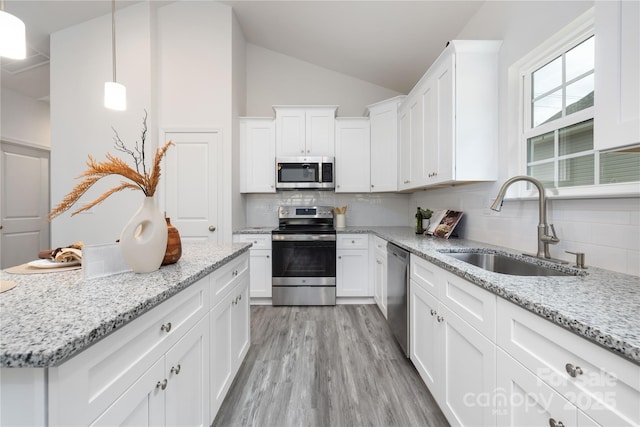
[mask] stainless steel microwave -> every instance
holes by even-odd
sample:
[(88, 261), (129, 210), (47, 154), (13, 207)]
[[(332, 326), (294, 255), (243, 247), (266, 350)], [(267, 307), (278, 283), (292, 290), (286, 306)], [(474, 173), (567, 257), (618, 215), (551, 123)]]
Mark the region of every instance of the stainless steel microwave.
[(334, 157), (280, 157), (276, 159), (276, 189), (307, 189), (330, 190), (335, 188), (334, 173)]

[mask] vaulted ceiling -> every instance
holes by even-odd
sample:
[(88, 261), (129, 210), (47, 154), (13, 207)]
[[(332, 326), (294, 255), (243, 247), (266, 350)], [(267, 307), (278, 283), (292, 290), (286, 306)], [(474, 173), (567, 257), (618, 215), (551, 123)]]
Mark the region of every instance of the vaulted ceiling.
[[(406, 94), (443, 49), (447, 41), (454, 38), (482, 5), (484, 1), (432, 1), (428, 0), (418, 1), (307, 1), (303, 0), (275, 1), (262, 0), (258, 1), (233, 0), (221, 2), (233, 7), (247, 42)], [(49, 54), (49, 35), (53, 32), (111, 12), (110, 0), (7, 0), (5, 10), (21, 18), (26, 23), (28, 43), (33, 63), (15, 64), (3, 59), (2, 84), (35, 99), (47, 98), (49, 91), (49, 67), (46, 61)], [(117, 0), (117, 8), (124, 8), (140, 0)], [(21, 71), (7, 72), (12, 67)]]

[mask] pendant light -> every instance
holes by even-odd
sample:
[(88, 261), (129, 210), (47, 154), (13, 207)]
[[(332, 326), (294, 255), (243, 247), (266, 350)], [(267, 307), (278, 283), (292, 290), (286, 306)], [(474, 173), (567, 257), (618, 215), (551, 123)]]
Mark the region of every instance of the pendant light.
[(5, 0), (0, 0), (0, 57), (4, 57), (14, 59), (26, 59), (26, 35), (24, 22), (15, 16), (5, 12)]
[(116, 81), (116, 50), (115, 27), (115, 0), (112, 0), (112, 55), (113, 77), (113, 81), (109, 82), (105, 82), (105, 89), (104, 104), (106, 108), (121, 111), (126, 110), (126, 87)]

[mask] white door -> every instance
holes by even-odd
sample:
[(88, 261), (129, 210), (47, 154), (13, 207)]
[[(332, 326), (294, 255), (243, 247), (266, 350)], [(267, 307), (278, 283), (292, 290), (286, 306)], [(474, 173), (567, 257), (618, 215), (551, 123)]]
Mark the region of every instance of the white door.
[(49, 151), (3, 142), (1, 146), (0, 177), (0, 211), (1, 215), (0, 230), (0, 265), (2, 269), (37, 259), (38, 251), (50, 248), (50, 226), (47, 218), (49, 210)]
[(355, 193), (370, 192), (370, 133), (369, 120), (366, 118), (345, 118), (336, 120), (335, 137), (335, 150), (336, 156), (339, 160), (336, 164), (336, 192)]
[(222, 132), (169, 132), (165, 133), (165, 139), (173, 141), (176, 147), (171, 147), (167, 150), (165, 162), (166, 166), (165, 187), (165, 206), (166, 216), (171, 218), (171, 222), (179, 231), (182, 241), (203, 241), (207, 240), (214, 243), (220, 243), (222, 239), (222, 234), (218, 228), (218, 223), (222, 220), (221, 205), (218, 201), (222, 194), (220, 173), (222, 169)]

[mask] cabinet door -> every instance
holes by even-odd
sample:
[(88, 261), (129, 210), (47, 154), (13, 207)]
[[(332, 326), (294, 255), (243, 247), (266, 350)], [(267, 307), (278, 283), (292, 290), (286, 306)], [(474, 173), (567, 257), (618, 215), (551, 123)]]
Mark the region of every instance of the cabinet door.
[(436, 78), (430, 77), (424, 83), (420, 92), (423, 108), (423, 119), (422, 117), (423, 127), (424, 148), (423, 155), (423, 178), (427, 183), (431, 183), (435, 181), (437, 176), (439, 152), (438, 139), (438, 125), (437, 96)]
[(305, 127), (306, 114), (304, 108), (275, 108), (276, 114), (276, 155), (280, 157), (285, 156), (302, 156), (306, 154), (305, 141), (306, 136)]
[(399, 110), (399, 150), (398, 154), (399, 158), (398, 171), (398, 189), (400, 190), (409, 189), (411, 182), (411, 145), (410, 120), (408, 104), (408, 100), (404, 100), (406, 102), (402, 104)]
[(387, 315), (387, 266), (386, 253), (375, 249), (374, 263), (375, 261), (374, 270), (374, 298), (380, 310), (386, 319)]
[(437, 401), (442, 394), (442, 385), (439, 378), (439, 368), (441, 351), (440, 344), (439, 324), (437, 320), (438, 300), (414, 280), (410, 280), (410, 346), (411, 351), (410, 358), (425, 383)]
[(110, 427), (117, 426), (160, 426), (165, 425), (165, 397), (164, 392), (159, 385), (165, 379), (164, 364), (164, 356), (150, 368), (105, 411), (90, 425), (95, 427), (106, 426)]
[(617, 1), (595, 2), (595, 70), (595, 116), (597, 117), (594, 130), (594, 149), (601, 150), (640, 143), (640, 61), (640, 3), (636, 1)]
[(250, 324), (249, 277), (247, 276), (241, 280), (239, 284), (233, 292), (234, 297), (231, 316), (231, 357), (233, 365), (232, 373), (232, 377), (234, 377), (248, 351), (250, 344)]
[(422, 99), (418, 94), (410, 99), (408, 112), (410, 125), (409, 129), (410, 135), (410, 188), (416, 188), (427, 183), (423, 178), (423, 162), (425, 154), (424, 151), (423, 124), (423, 112)]
[(394, 98), (388, 102), (370, 108), (370, 130), (371, 134), (370, 138), (371, 156), (371, 192), (382, 192), (397, 191), (398, 187), (398, 111), (399, 99)]
[(479, 399), (492, 397), (496, 384), (496, 346), (467, 323), (442, 304), (439, 304), (437, 321), (440, 323), (441, 347), (443, 363), (438, 381), (444, 388), (444, 394), (440, 399), (436, 398), (443, 412), (452, 425), (460, 425), (464, 426), (477, 425), (487, 426), (496, 424), (496, 412), (493, 404), (473, 405), (468, 403), (475, 397)]
[(240, 180), (242, 193), (275, 193), (275, 158), (276, 154), (275, 139), (275, 123), (273, 119), (255, 118), (256, 119), (242, 118), (240, 122), (241, 164), (241, 171)]
[(368, 259), (368, 250), (337, 250), (336, 271), (336, 295), (340, 297), (345, 296), (372, 296), (372, 291), (369, 290)]
[[(531, 372), (504, 352), (498, 348), (497, 355), (497, 394), (494, 401), (498, 404), (495, 409), (498, 416), (498, 426), (505, 427), (547, 426), (551, 425), (550, 420), (554, 420), (556, 424), (561, 422), (565, 427), (577, 426), (577, 409), (558, 393), (542, 381)], [(481, 406), (487, 403), (481, 396), (470, 396), (468, 402), (474, 406)]]
[(210, 426), (209, 419), (209, 320), (206, 316), (177, 342), (165, 356), (165, 370), (164, 374), (168, 381), (165, 391), (166, 413), (166, 426)]
[(450, 54), (442, 59), (435, 69), (433, 76), (433, 82), (435, 113), (437, 118), (435, 121), (435, 141), (428, 155), (434, 158), (433, 161), (436, 166), (434, 170), (430, 172), (430, 183), (438, 183), (453, 180), (455, 172), (453, 168), (454, 160), (455, 132), (455, 105), (454, 101), (455, 93), (455, 80), (454, 75), (455, 69), (454, 60), (454, 55)]
[(336, 163), (336, 193), (355, 193), (370, 192), (370, 133), (369, 122), (367, 118), (339, 119), (336, 119), (336, 129), (335, 152), (337, 160)]
[(210, 410), (209, 422), (212, 423), (233, 379), (233, 372), (234, 363), (231, 352), (232, 340), (232, 311), (233, 307), (232, 303), (236, 296), (234, 289), (221, 300), (209, 313), (210, 319)]
[(270, 298), (272, 295), (272, 267), (271, 250), (264, 250), (250, 249), (250, 298)]
[(335, 128), (335, 114), (336, 108), (332, 107), (330, 108), (309, 108), (305, 109), (306, 131), (306, 147), (305, 154), (312, 156), (334, 156)]

